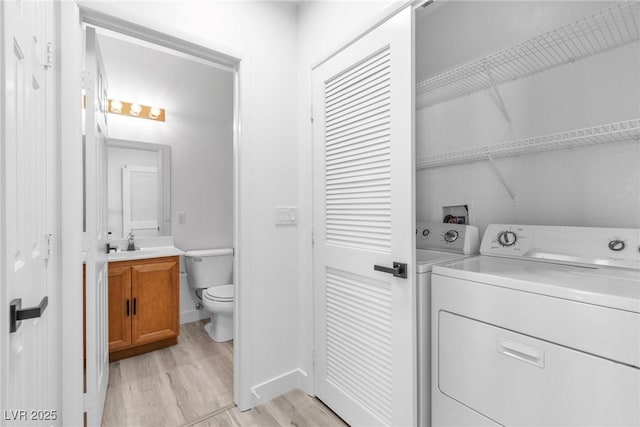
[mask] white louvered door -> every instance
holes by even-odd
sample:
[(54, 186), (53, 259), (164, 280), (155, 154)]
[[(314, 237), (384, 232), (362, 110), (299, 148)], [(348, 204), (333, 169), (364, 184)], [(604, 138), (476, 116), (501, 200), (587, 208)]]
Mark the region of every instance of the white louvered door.
[[(412, 11), (408, 7), (313, 70), (314, 138), (314, 210), (315, 394), (351, 425), (415, 425), (416, 418), (415, 272), (412, 263), (414, 247), (413, 118)], [(394, 262), (408, 263), (408, 273), (406, 279), (374, 270), (374, 264), (391, 268)]]

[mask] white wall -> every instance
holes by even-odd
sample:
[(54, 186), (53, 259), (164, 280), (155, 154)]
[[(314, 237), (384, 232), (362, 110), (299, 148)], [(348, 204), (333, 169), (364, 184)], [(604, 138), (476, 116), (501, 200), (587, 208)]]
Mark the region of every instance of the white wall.
[[(487, 161), (417, 171), (417, 220), (442, 220), (442, 205), (470, 203), (472, 223), (483, 229), (490, 223), (506, 223), (614, 227), (640, 227), (640, 145), (634, 141), (615, 143), (500, 159), (495, 161), (516, 197), (513, 203)], [(636, 43), (498, 86), (513, 121), (509, 127), (487, 90), (417, 110), (417, 155), (422, 156), (471, 147), (483, 146), (636, 118), (640, 117), (639, 91), (640, 54)], [(450, 2), (421, 17), (417, 27), (417, 79), (436, 74), (454, 66), (469, 62), (609, 6), (612, 2)]]
[[(240, 88), (241, 128), (239, 182), (240, 191), (239, 286), (236, 293), (243, 309), (239, 324), (244, 338), (242, 352), (243, 381), (235, 393), (241, 410), (271, 398), (297, 385), (298, 354), (297, 265), (297, 227), (275, 227), (274, 205), (297, 205), (296, 79), (296, 5), (292, 3), (243, 2), (150, 1), (136, 2), (101, 3), (100, 7), (137, 22), (149, 22), (171, 34), (185, 34), (214, 46), (223, 46), (228, 53), (240, 55)], [(250, 393), (251, 388), (263, 384), (255, 390), (260, 399)]]

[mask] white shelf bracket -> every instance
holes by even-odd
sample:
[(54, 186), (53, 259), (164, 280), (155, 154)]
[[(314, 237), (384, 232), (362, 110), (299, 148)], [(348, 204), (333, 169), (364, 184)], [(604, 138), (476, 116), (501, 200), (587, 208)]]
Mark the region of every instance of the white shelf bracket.
[(494, 96), (494, 100), (496, 103), (499, 109), (502, 113), (509, 126), (511, 126), (511, 119), (505, 104), (501, 95), (495, 83), (490, 67), (489, 68), (488, 63), (485, 59), (483, 62), (485, 70), (489, 79), (490, 84), (493, 91)]
[(514, 201), (515, 204), (515, 196), (513, 192), (508, 185), (506, 181), (494, 161), (491, 155), (487, 154), (487, 157), (491, 165), (499, 180), (505, 189), (508, 193), (513, 203)]

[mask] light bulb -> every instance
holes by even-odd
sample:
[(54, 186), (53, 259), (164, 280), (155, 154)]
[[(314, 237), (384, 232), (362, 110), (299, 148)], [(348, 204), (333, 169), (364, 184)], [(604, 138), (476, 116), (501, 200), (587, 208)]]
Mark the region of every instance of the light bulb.
[(142, 109), (141, 105), (136, 103), (133, 103), (130, 108), (130, 115), (135, 116), (139, 116), (140, 113)]
[(161, 109), (157, 107), (151, 107), (149, 113), (149, 117), (152, 119), (158, 119), (161, 113)]
[(121, 113), (122, 109), (122, 104), (120, 101), (116, 100), (111, 100), (110, 105), (110, 111), (113, 113)]

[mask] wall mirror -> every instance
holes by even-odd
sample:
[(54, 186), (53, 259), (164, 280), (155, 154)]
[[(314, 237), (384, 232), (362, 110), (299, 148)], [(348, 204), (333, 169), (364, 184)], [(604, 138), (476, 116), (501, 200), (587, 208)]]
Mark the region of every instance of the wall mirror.
[(107, 145), (108, 229), (114, 239), (125, 238), (130, 231), (136, 236), (145, 237), (171, 235), (170, 185), (171, 147), (166, 145), (135, 141), (115, 139), (109, 139)]

